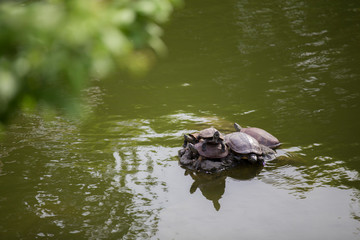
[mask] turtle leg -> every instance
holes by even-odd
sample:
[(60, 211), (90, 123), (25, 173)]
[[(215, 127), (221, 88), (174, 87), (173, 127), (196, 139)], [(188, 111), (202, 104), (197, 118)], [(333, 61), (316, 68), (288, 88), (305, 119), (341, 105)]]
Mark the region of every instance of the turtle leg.
[(202, 149), (205, 153), (206, 149), (206, 145), (208, 140), (206, 138), (202, 145)]
[(188, 146), (191, 151), (192, 155), (192, 157), (197, 157), (199, 154), (197, 150), (193, 144), (191, 143), (189, 143)]
[(183, 147), (184, 149), (187, 145), (188, 141), (187, 142), (187, 137), (184, 133), (184, 140)]
[(258, 156), (257, 163), (262, 164), (264, 167), (265, 165), (265, 161), (264, 156)]
[(235, 155), (233, 155), (233, 159), (238, 160), (236, 161), (240, 161), (241, 160), (241, 156)]
[(225, 146), (224, 141), (220, 141), (221, 147), (221, 151), (224, 152), (225, 152)]
[(276, 152), (272, 149), (266, 146), (262, 145), (260, 145), (262, 150), (263, 154), (262, 156), (263, 160), (269, 161), (275, 159), (276, 157)]
[(196, 170), (200, 170), (202, 159), (202, 158), (200, 155), (199, 157), (196, 161), (194, 166)]

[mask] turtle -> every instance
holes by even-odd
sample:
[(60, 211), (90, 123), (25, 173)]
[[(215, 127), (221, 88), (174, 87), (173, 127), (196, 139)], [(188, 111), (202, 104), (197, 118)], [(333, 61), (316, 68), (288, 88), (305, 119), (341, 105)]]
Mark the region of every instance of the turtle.
[(195, 163), (195, 169), (199, 170), (200, 166), (202, 165), (202, 161), (205, 160), (207, 161), (204, 166), (203, 168), (209, 170), (208, 168), (215, 168), (219, 169), (221, 166), (221, 162), (217, 161), (213, 161), (211, 160), (219, 159), (223, 158), (227, 156), (229, 152), (227, 147), (225, 146), (224, 152), (220, 143), (216, 144), (213, 144), (205, 143), (207, 146), (205, 152), (203, 149), (204, 140), (201, 140), (201, 141), (195, 144), (189, 143), (188, 146), (189, 148), (195, 156), (198, 156), (197, 160)]
[(236, 133), (231, 133), (226, 135), (225, 138), (226, 143), (235, 154), (235, 158), (241, 157), (239, 158), (242, 159), (247, 159), (249, 162), (254, 163), (258, 162), (258, 160), (262, 160), (263, 151), (261, 146), (257, 140), (249, 135), (245, 133), (241, 132), (234, 132)]
[[(216, 144), (208, 144), (203, 142), (205, 141), (202, 141), (194, 145), (190, 143), (189, 146), (189, 147), (194, 153), (198, 153), (200, 156), (211, 159), (216, 159), (226, 157), (228, 154), (228, 149), (226, 146), (223, 151), (222, 146), (220, 143)], [(204, 152), (203, 145), (206, 144), (206, 149)]]
[(221, 146), (221, 151), (225, 153), (225, 147), (224, 138), (222, 134), (216, 129), (212, 127), (203, 130), (197, 133), (190, 134), (188, 135), (184, 135), (184, 146), (185, 148), (188, 142), (194, 144), (198, 143), (201, 140), (203, 140), (202, 145), (202, 149), (205, 153), (207, 145), (215, 145), (220, 144)]
[(199, 132), (195, 133), (189, 134), (184, 134), (184, 142), (183, 146), (185, 149), (188, 143), (196, 144), (198, 141)]
[(281, 144), (279, 140), (275, 137), (266, 131), (260, 128), (252, 127), (246, 128), (242, 128), (239, 124), (235, 123), (234, 122), (234, 127), (237, 132), (242, 132), (247, 134), (256, 139), (260, 144), (270, 148), (274, 149), (280, 146)]

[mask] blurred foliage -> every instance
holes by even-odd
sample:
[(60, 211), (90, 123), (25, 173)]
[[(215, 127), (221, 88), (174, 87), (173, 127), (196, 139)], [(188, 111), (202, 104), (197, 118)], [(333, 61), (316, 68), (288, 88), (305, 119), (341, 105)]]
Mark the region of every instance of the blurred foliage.
[(0, 2), (0, 122), (4, 123), (15, 112), (19, 109), (33, 109), (40, 105), (44, 105), (76, 112), (78, 105), (74, 99), (79, 97), (82, 89), (89, 83), (90, 79), (102, 79), (120, 70), (138, 74), (146, 72), (155, 56), (166, 54), (166, 48), (161, 40), (162, 32), (161, 24), (167, 21), (174, 8), (182, 4), (182, 0), (42, 0), (44, 1), (8, 2)]

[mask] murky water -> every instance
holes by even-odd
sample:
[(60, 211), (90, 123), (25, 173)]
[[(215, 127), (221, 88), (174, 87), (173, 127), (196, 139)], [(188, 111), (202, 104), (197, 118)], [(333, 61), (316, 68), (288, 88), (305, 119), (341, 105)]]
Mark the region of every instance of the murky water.
[[(35, 115), (25, 114), (18, 117), (11, 125), (0, 146), (0, 239), (204, 239), (358, 239), (360, 234), (360, 150), (359, 134), (360, 26), (360, 2), (354, 1), (223, 1), (187, 1), (185, 8), (177, 12), (166, 29), (165, 41), (169, 47), (169, 56), (158, 63), (145, 79), (114, 79), (97, 83), (86, 91), (91, 106), (86, 119), (72, 120), (50, 116), (46, 121)], [(266, 164), (263, 168), (245, 167), (216, 176), (197, 174), (184, 170), (178, 165), (177, 152), (182, 143), (182, 134), (213, 126), (226, 133), (232, 131), (232, 125), (235, 121), (244, 126), (256, 126), (266, 129), (285, 144), (278, 150), (279, 158)]]

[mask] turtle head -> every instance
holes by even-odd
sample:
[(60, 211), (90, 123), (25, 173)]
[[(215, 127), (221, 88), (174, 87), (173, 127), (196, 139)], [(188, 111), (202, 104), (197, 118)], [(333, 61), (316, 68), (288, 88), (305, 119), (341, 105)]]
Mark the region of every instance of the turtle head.
[(192, 143), (189, 143), (188, 146), (192, 153), (197, 154), (195, 155), (199, 154), (198, 151)]
[(234, 122), (234, 127), (237, 132), (240, 132), (241, 130), (241, 126), (239, 124), (235, 123)]
[(256, 154), (252, 153), (253, 154), (249, 154), (248, 159), (249, 162), (253, 164), (257, 163), (257, 161), (258, 159)]
[(213, 136), (214, 141), (216, 142), (220, 137), (220, 132), (219, 131), (215, 131), (214, 135)]
[(184, 134), (184, 140), (187, 142), (194, 143), (195, 141), (194, 137), (193, 136)]

